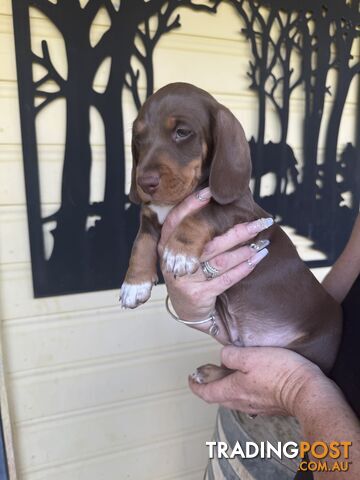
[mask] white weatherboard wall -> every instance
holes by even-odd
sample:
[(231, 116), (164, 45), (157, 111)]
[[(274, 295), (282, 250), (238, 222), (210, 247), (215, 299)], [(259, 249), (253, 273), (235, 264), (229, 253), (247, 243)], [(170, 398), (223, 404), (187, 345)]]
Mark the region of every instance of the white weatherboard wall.
[[(151, 301), (136, 311), (126, 312), (119, 308), (117, 290), (40, 299), (33, 299), (23, 172), (13, 31), (10, 0), (0, 2), (0, 222), (1, 234), (0, 257), (0, 306), (1, 330), (19, 476), (20, 480), (197, 480), (201, 478), (207, 455), (204, 442), (211, 439), (216, 409), (203, 403), (188, 392), (187, 377), (199, 364), (218, 360), (219, 346), (206, 336), (177, 324), (169, 318), (164, 307), (165, 288), (156, 286)], [(213, 93), (217, 99), (231, 108), (244, 125), (248, 138), (256, 132), (256, 99), (247, 89), (246, 73), (248, 57), (247, 44), (239, 36), (239, 21), (230, 6), (222, 5), (217, 16), (181, 10), (182, 28), (161, 39), (155, 55), (156, 88), (172, 81), (192, 82)], [(59, 189), (55, 182), (61, 168), (64, 106), (59, 102), (53, 109), (50, 123), (43, 111), (38, 130), (40, 166), (43, 179), (41, 192), (46, 212), (55, 212), (59, 203)], [(59, 35), (36, 10), (32, 10), (31, 28), (36, 42), (47, 37), (61, 68), (62, 42)], [(91, 138), (94, 158), (93, 195), (101, 195), (102, 168), (104, 151), (101, 126), (93, 114)], [(129, 166), (130, 126), (135, 114), (130, 95), (125, 93), (126, 149)], [(292, 107), (292, 121), (301, 115), (301, 93), (296, 93)], [(300, 128), (290, 130), (289, 142), (298, 150), (300, 144)], [(351, 93), (344, 114), (350, 119), (356, 110)], [(99, 15), (95, 29), (100, 31), (106, 19)], [(277, 124), (274, 120), (272, 140), (277, 139)], [(100, 88), (103, 79), (97, 78)]]

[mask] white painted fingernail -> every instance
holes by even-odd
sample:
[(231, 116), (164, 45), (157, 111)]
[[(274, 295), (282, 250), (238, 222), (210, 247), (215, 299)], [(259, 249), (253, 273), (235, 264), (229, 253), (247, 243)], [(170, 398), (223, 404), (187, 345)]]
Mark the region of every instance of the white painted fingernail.
[(195, 197), (201, 202), (205, 201), (211, 198), (211, 192), (209, 187), (207, 187), (197, 192), (195, 192)]
[(265, 248), (261, 250), (247, 260), (247, 263), (250, 268), (254, 268), (261, 260), (267, 256), (269, 252), (268, 249)]
[(273, 218), (269, 217), (270, 218), (261, 218), (252, 222), (247, 224), (247, 230), (251, 233), (257, 233), (262, 231), (270, 227), (274, 222)]

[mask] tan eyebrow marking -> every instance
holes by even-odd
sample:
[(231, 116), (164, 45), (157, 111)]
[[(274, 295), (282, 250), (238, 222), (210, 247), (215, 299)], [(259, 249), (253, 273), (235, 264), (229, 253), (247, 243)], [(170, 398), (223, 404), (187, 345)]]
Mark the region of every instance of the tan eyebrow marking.
[(172, 116), (170, 116), (166, 118), (165, 123), (165, 127), (169, 129), (173, 129), (175, 127), (176, 123), (176, 118)]

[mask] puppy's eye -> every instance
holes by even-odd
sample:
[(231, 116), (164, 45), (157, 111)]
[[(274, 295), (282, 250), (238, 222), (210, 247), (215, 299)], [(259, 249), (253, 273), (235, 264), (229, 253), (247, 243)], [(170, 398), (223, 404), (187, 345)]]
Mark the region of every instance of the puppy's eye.
[(178, 140), (184, 139), (188, 137), (192, 134), (192, 131), (190, 129), (184, 128), (177, 128), (175, 132), (175, 139)]

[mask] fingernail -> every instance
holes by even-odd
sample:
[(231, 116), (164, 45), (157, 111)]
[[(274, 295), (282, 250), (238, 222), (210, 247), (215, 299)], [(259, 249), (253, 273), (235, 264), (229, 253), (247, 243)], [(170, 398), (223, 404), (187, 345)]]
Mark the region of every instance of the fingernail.
[(270, 241), (266, 239), (262, 239), (250, 244), (250, 248), (257, 252), (261, 251), (263, 248), (267, 247), (270, 243)]
[(273, 218), (269, 217), (270, 218), (261, 218), (252, 222), (247, 224), (247, 230), (251, 233), (257, 233), (266, 229), (270, 227), (274, 222)]
[(199, 369), (196, 369), (189, 377), (192, 381), (198, 384), (200, 384), (204, 383), (204, 380), (200, 372), (199, 373)]
[(250, 268), (254, 268), (260, 261), (268, 255), (269, 251), (265, 248), (263, 249), (255, 254), (255, 255), (251, 257), (247, 260), (247, 264), (248, 264)]
[(256, 418), (257, 416), (257, 414), (246, 414), (248, 418), (252, 420)]
[(209, 186), (197, 192), (195, 192), (195, 196), (200, 202), (205, 201), (211, 198), (211, 194)]

